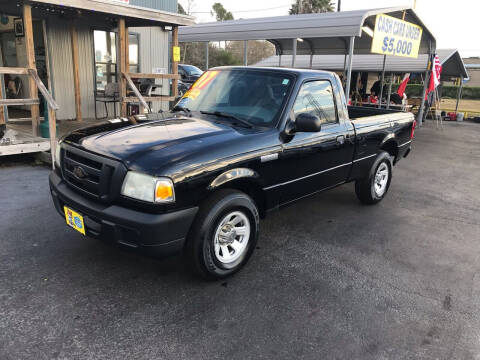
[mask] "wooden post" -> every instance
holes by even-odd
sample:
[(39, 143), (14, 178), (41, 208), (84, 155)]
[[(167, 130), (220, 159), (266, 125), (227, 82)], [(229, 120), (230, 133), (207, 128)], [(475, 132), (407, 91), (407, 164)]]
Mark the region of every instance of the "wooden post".
[[(110, 56), (110, 60), (108, 61), (107, 62), (106, 68), (107, 72), (107, 83), (111, 83), (112, 81), (112, 74), (111, 70), (112, 60), (112, 56)], [(105, 33), (106, 41), (107, 52), (109, 52), (110, 53), (112, 48), (111, 43), (111, 36), (110, 32), (106, 31)]]
[[(174, 26), (172, 30), (172, 74), (174, 75), (178, 75), (178, 63), (179, 62), (175, 61), (173, 48), (179, 46), (178, 35), (178, 26)], [(171, 92), (172, 96), (176, 98), (178, 95), (178, 78), (174, 78), (172, 82), (172, 90)], [(208, 47), (208, 42), (207, 45)]]
[[(5, 115), (4, 106), (0, 106), (0, 126), (4, 124), (6, 124)], [(3, 99), (3, 81), (0, 81), (0, 99)]]
[[(25, 36), (26, 49), (27, 59), (27, 67), (31, 69), (36, 69), (36, 65), (34, 48), (33, 29), (31, 10), (31, 5), (27, 4), (23, 4), (23, 16)], [(32, 131), (34, 136), (38, 136), (39, 126), (39, 105), (31, 105)], [(38, 98), (38, 90), (34, 79), (30, 77), (29, 81), (30, 99)]]
[(127, 117), (127, 104), (125, 100), (127, 94), (126, 90), (126, 80), (122, 74), (128, 72), (126, 68), (126, 47), (128, 42), (128, 38), (126, 34), (125, 18), (120, 18), (118, 23), (119, 43), (118, 63), (120, 68), (119, 71), (120, 99), (121, 97), (121, 110), (120, 112), (122, 117)]
[(52, 164), (52, 168), (55, 169), (55, 159), (56, 149), (55, 149), (57, 144), (56, 139), (56, 111), (49, 106), (48, 109), (48, 114), (50, 138), (50, 145)]
[(76, 121), (82, 121), (81, 100), (80, 78), (79, 73), (79, 60), (78, 39), (78, 35), (76, 25), (74, 20), (71, 25), (71, 31), (72, 53), (73, 74), (74, 80), (75, 99), (76, 117)]
[(129, 52), (129, 30), (126, 26), (125, 34), (126, 32), (125, 39), (126, 42), (125, 47), (125, 63), (126, 73), (130, 73), (130, 69)]

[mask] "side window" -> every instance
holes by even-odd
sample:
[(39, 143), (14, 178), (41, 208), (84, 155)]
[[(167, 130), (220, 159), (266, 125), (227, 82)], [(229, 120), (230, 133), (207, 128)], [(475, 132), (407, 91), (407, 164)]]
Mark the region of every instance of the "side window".
[(303, 84), (296, 99), (293, 109), (294, 115), (296, 117), (302, 113), (309, 113), (318, 116), (323, 124), (328, 123), (337, 123), (337, 118), (335, 108), (334, 95), (331, 83), (325, 80), (318, 81), (313, 81)]

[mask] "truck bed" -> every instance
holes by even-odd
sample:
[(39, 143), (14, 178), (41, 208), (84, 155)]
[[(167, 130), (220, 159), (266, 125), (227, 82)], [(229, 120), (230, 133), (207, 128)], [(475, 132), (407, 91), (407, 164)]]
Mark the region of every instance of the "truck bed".
[(349, 106), (348, 111), (350, 119), (357, 129), (359, 128), (377, 125), (383, 123), (394, 122), (398, 123), (409, 122), (413, 122), (414, 118), (412, 113), (394, 110), (381, 109), (368, 107), (359, 107)]

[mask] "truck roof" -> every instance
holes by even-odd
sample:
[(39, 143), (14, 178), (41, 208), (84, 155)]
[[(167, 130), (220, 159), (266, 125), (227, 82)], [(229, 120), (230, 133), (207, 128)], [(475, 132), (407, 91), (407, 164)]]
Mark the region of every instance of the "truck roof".
[(283, 73), (289, 73), (304, 76), (312, 75), (319, 76), (321, 75), (330, 77), (333, 73), (329, 71), (314, 70), (310, 69), (284, 68), (286, 67), (265, 67), (243, 66), (222, 66), (220, 67), (216, 67), (208, 70), (233, 70), (240, 69), (265, 71), (265, 70), (282, 72)]

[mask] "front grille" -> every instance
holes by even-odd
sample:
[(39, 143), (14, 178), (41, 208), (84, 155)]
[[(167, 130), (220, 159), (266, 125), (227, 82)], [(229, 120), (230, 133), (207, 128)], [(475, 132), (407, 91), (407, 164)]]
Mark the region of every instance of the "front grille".
[(65, 144), (61, 153), (62, 174), (65, 180), (70, 187), (75, 190), (103, 202), (108, 202), (113, 201), (116, 196), (118, 196), (123, 178), (126, 172), (125, 168), (120, 162), (93, 154)]

